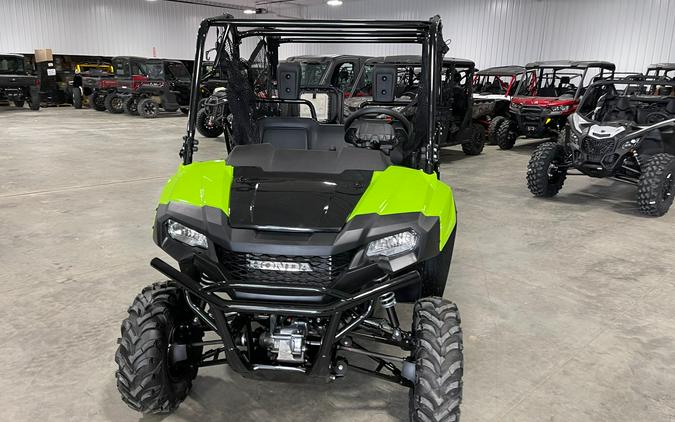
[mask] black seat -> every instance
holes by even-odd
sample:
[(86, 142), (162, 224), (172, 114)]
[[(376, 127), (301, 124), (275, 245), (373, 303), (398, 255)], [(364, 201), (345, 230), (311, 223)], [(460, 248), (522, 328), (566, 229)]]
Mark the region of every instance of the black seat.
[(551, 85), (539, 89), (538, 96), (543, 97), (554, 97), (557, 95), (555, 87)]
[(257, 126), (261, 143), (265, 143), (270, 144), (279, 149), (336, 150), (341, 149), (348, 145), (344, 140), (344, 126), (337, 124), (321, 124), (310, 118), (268, 117), (257, 120)]
[(615, 106), (613, 110), (609, 112), (605, 119), (605, 120), (609, 121), (624, 120), (631, 121), (635, 121), (636, 117), (631, 105), (629, 97), (620, 97), (617, 101)]

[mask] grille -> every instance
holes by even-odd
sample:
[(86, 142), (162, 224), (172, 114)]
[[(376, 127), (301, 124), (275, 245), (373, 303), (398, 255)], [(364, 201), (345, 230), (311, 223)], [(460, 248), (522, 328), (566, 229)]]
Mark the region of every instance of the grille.
[(593, 161), (600, 162), (604, 156), (613, 152), (615, 148), (615, 139), (601, 139), (585, 138), (581, 144), (581, 148), (582, 152), (586, 154), (589, 161)]
[[(346, 253), (329, 256), (292, 256), (246, 253), (240, 253), (229, 251), (223, 251), (221, 255), (226, 277), (231, 282), (238, 282), (272, 284), (289, 284), (319, 287), (329, 285), (343, 273), (349, 264), (351, 255)], [(292, 268), (296, 271), (286, 271), (266, 269), (251, 268), (251, 263), (271, 267), (276, 263), (281, 267)], [(307, 264), (312, 271), (307, 271)]]

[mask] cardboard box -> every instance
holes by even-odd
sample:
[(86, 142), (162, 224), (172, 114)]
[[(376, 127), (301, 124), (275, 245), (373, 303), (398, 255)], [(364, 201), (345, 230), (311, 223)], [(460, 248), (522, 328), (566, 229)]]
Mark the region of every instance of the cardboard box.
[(52, 50), (50, 49), (36, 49), (35, 52), (35, 62), (38, 63), (50, 61), (53, 61), (53, 57)]

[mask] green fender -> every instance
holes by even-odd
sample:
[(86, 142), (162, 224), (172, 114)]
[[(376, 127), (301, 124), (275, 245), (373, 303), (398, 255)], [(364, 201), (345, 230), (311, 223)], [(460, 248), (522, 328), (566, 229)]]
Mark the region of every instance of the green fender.
[[(451, 188), (437, 179), (436, 175), (404, 167), (390, 166), (386, 170), (373, 172), (370, 184), (349, 216), (348, 221), (356, 216), (370, 214), (386, 215), (418, 212), (429, 217), (438, 217), (440, 226), (440, 250), (444, 247), (456, 224), (456, 209)], [(221, 209), (228, 217), (230, 212), (229, 201), (234, 168), (221, 160), (214, 161), (195, 162), (187, 166), (181, 165), (174, 176), (169, 179), (162, 192), (159, 203), (164, 204), (171, 202), (184, 203), (199, 207), (208, 206)]]
[(195, 162), (189, 165), (180, 165), (177, 171), (166, 184), (161, 194), (159, 204), (166, 204), (172, 202), (185, 203), (199, 207), (208, 206), (221, 209), (229, 217), (229, 210), (230, 188), (233, 177), (234, 167), (227, 165), (222, 159), (213, 161)]
[(428, 174), (422, 171), (398, 166), (390, 166), (386, 170), (374, 172), (369, 186), (348, 218), (349, 220), (358, 215), (371, 214), (386, 215), (417, 212), (429, 217), (438, 217), (440, 226), (440, 249), (442, 249), (449, 238), (456, 224), (456, 213), (452, 190), (449, 186), (437, 179), (436, 174)]

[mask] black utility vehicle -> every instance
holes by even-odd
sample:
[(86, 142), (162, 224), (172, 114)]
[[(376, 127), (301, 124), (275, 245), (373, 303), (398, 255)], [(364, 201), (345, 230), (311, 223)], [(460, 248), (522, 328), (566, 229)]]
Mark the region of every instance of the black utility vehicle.
[[(412, 121), (417, 111), (418, 97), (421, 79), (421, 56), (404, 55), (371, 58), (367, 60), (348, 99), (345, 99), (345, 114), (350, 116), (365, 107), (390, 107)], [(468, 155), (477, 155), (482, 152), (485, 141), (485, 130), (474, 117), (472, 82), (475, 70), (475, 64), (472, 60), (453, 58), (444, 58), (440, 74), (440, 93), (437, 104), (439, 116), (439, 146), (462, 145), (463, 152)], [(374, 85), (373, 72), (376, 67), (391, 69), (395, 84), (394, 100), (389, 103), (373, 100)]]
[(132, 69), (130, 74), (126, 72), (122, 78), (118, 75), (118, 87), (114, 97), (129, 114), (138, 114), (143, 118), (156, 118), (160, 109), (169, 112), (174, 112), (180, 109), (183, 113), (187, 113), (188, 109), (190, 90), (190, 73), (183, 62), (177, 60), (155, 59), (146, 59), (138, 65), (138, 70)]
[[(188, 127), (180, 154), (182, 164), (163, 190), (156, 213), (153, 240), (177, 262), (178, 269), (156, 257), (150, 264), (171, 280), (146, 287), (134, 300), (123, 323), (116, 357), (118, 390), (130, 408), (147, 413), (173, 412), (188, 394), (200, 367), (225, 364), (246, 378), (327, 382), (357, 371), (410, 388), (408, 417), (414, 422), (458, 421), (462, 395), (463, 343), (457, 306), (444, 298), (456, 230), (456, 212), (451, 188), (439, 179), (438, 97), (441, 93), (442, 58), (447, 49), (442, 36), (439, 16), (426, 21), (378, 21), (250, 20), (222, 16), (205, 20), (200, 26), (192, 80)], [(312, 103), (301, 98), (301, 67), (296, 63), (278, 63), (279, 44), (292, 43), (395, 43), (421, 46), (422, 54), (414, 125), (398, 111), (376, 105), (361, 108), (342, 124), (322, 123), (315, 119), (282, 114), (267, 116), (267, 109), (298, 104), (313, 108)], [(232, 115), (233, 149), (226, 160), (193, 161), (196, 148), (195, 131), (204, 45), (211, 27), (222, 28), (219, 59), (227, 70), (226, 90)], [(374, 103), (392, 103), (395, 97), (391, 68), (374, 68)], [(239, 55), (240, 43), (260, 38), (258, 58), (247, 66)], [(398, 319), (397, 302), (414, 302), (411, 325)], [(259, 404), (228, 402), (228, 406), (255, 406)], [(267, 77), (252, 77), (250, 72), (264, 72)], [(255, 92), (269, 93), (264, 99)]]
[(494, 67), (478, 71), (475, 75), (473, 85), (474, 117), (480, 121), (487, 130), (487, 138), (491, 144), (497, 144), (496, 135), (499, 126), (509, 119), (509, 110), (512, 96), (516, 94), (525, 79), (525, 67), (512, 65)]
[(40, 106), (40, 81), (38, 77), (30, 75), (25, 68), (25, 60), (23, 55), (17, 54), (0, 54), (0, 100), (4, 99), (13, 102), (15, 106), (21, 108), (27, 101), (31, 110), (39, 110)]
[(650, 65), (648, 68), (646, 75), (657, 78), (661, 78), (674, 79), (675, 77), (675, 63), (658, 63)]
[(525, 81), (511, 99), (510, 118), (498, 127), (495, 132), (496, 141), (501, 149), (511, 149), (519, 136), (523, 135), (529, 138), (556, 138), (564, 135), (567, 119), (576, 109), (587, 88), (593, 81), (614, 76), (615, 67), (613, 63), (601, 61), (576, 61), (562, 60), (534, 62), (526, 65), (527, 72)]
[(146, 59), (141, 57), (125, 56), (112, 57), (111, 63), (115, 73), (109, 74), (100, 73), (83, 76), (81, 81), (83, 94), (89, 95), (89, 101), (92, 107), (98, 111), (108, 111), (114, 113), (120, 113), (124, 111), (123, 104), (118, 94), (118, 90), (124, 91), (132, 85), (135, 78), (144, 77), (141, 68)]
[(563, 186), (568, 170), (575, 169), (588, 176), (599, 178), (611, 177), (637, 186), (637, 200), (641, 213), (652, 216), (660, 216), (666, 213), (672, 204), (675, 191), (675, 81), (649, 77), (636, 78), (628, 77), (623, 79), (602, 80), (590, 86), (576, 113), (570, 117), (570, 135), (561, 143), (548, 142), (539, 146), (532, 155), (528, 168), (527, 180), (529, 189), (537, 197), (553, 197)]
[(286, 59), (287, 62), (300, 63), (302, 71), (302, 82), (304, 86), (315, 86), (332, 87), (336, 88), (344, 93), (349, 93), (351, 89), (365, 62), (369, 58), (365, 56), (349, 55), (306, 55), (302, 56), (294, 56)]
[[(107, 85), (113, 86), (116, 84), (114, 77), (114, 69), (110, 63), (76, 63), (74, 67), (74, 74), (66, 80), (67, 86), (67, 94), (71, 97), (73, 106), (78, 109), (82, 109), (85, 98), (91, 98), (91, 96), (97, 89), (104, 89), (105, 83), (100, 81), (112, 82)], [(105, 108), (104, 102), (102, 107)]]

